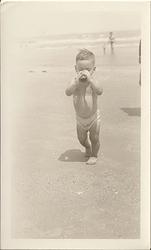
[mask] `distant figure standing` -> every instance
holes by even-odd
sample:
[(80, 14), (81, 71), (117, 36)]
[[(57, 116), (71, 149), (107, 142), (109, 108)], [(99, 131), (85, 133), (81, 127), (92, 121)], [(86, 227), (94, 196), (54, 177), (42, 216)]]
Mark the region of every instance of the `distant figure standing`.
[(114, 51), (113, 45), (115, 41), (115, 38), (113, 36), (113, 32), (109, 32), (109, 37), (108, 37), (111, 49), (111, 53), (115, 52)]
[(104, 41), (102, 48), (103, 46), (103, 52), (105, 55), (106, 51), (106, 45)]
[[(139, 45), (139, 63), (141, 67), (141, 40), (140, 38)], [(139, 85), (141, 85), (141, 68), (140, 66), (140, 70), (139, 81)]]

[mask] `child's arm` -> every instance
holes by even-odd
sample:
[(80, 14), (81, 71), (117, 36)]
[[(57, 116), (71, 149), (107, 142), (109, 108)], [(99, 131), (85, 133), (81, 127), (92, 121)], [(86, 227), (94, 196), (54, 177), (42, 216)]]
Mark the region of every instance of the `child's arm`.
[(103, 89), (98, 83), (98, 82), (91, 78), (89, 82), (90, 82), (90, 85), (94, 92), (98, 95), (102, 95), (103, 91)]
[(77, 89), (78, 83), (77, 79), (75, 78), (73, 78), (71, 82), (67, 88), (66, 88), (65, 92), (67, 96), (72, 96), (70, 95), (74, 94), (75, 90)]

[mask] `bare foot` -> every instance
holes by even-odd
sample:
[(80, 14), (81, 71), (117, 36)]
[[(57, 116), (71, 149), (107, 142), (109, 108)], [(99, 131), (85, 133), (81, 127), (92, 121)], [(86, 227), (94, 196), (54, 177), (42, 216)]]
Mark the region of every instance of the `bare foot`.
[(92, 150), (91, 152), (91, 147), (87, 148), (86, 147), (85, 156), (86, 158), (91, 156)]
[(86, 163), (88, 165), (95, 165), (97, 161), (97, 157), (90, 157)]

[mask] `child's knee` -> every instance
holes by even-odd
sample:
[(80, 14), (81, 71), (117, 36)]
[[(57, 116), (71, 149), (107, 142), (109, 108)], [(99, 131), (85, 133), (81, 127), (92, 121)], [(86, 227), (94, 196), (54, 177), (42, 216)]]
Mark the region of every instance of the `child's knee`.
[(78, 133), (77, 137), (78, 135), (78, 139), (81, 144), (84, 144), (86, 139), (85, 135), (81, 134), (79, 135)]
[(99, 135), (97, 134), (90, 134), (90, 139), (93, 144), (100, 143), (99, 140)]

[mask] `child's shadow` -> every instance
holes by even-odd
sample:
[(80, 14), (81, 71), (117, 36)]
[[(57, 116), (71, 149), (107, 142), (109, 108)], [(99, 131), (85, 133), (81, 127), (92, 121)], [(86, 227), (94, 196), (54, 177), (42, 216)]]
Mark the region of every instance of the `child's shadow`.
[(87, 161), (85, 159), (85, 154), (78, 149), (70, 149), (72, 150), (68, 150), (61, 154), (59, 158), (58, 159), (58, 160), (66, 162), (83, 162)]

